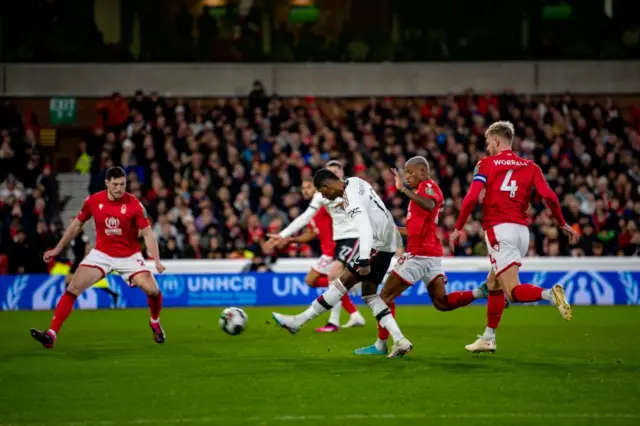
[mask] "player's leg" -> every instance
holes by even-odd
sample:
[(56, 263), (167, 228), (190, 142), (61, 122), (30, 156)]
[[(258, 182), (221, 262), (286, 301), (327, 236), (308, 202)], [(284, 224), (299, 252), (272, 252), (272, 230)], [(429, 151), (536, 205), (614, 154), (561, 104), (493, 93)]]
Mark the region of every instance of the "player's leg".
[(521, 284), (519, 280), (519, 270), (529, 245), (529, 231), (525, 226), (511, 224), (505, 224), (496, 226), (498, 235), (502, 233), (508, 235), (509, 239), (502, 237), (507, 242), (499, 246), (502, 255), (495, 258), (496, 277), (509, 302), (517, 302), (526, 303), (547, 300), (558, 309), (562, 317), (567, 321), (571, 319), (572, 315), (571, 307), (566, 300), (563, 287), (555, 284), (551, 289), (546, 289), (530, 284)]
[(437, 310), (444, 311), (449, 311), (466, 306), (476, 299), (484, 297), (482, 290), (478, 289), (471, 291), (459, 291), (446, 294), (446, 276), (442, 264), (442, 259), (435, 257), (424, 257), (424, 263), (426, 266), (426, 271), (423, 280), (426, 284), (433, 305)]
[(313, 288), (324, 287), (328, 287), (329, 279), (327, 274), (328, 270), (323, 266), (324, 259), (321, 257), (316, 264), (309, 271), (305, 277), (305, 282), (308, 286)]
[(284, 328), (293, 334), (297, 333), (304, 324), (328, 311), (341, 301), (342, 297), (359, 281), (354, 272), (345, 268), (340, 278), (335, 279), (330, 282), (329, 287), (322, 295), (318, 296), (305, 311), (297, 315), (283, 315), (273, 311), (272, 317), (280, 327)]
[(147, 296), (148, 305), (150, 310), (150, 318), (149, 325), (153, 333), (154, 339), (159, 344), (164, 343), (166, 339), (166, 334), (163, 329), (160, 322), (160, 315), (162, 308), (163, 299), (162, 294), (152, 273), (148, 270), (140, 270), (127, 277), (123, 272), (123, 278), (124, 278), (133, 285), (141, 289)]
[[(395, 290), (403, 287), (406, 289), (409, 285), (405, 285), (400, 277), (393, 273), (388, 274), (383, 288), (380, 295), (387, 305), (393, 317), (396, 315), (395, 294), (399, 291), (398, 295), (405, 291)], [(388, 352), (388, 340), (390, 335), (389, 331), (378, 323), (378, 334), (376, 342), (372, 345), (359, 348), (353, 352), (357, 355), (386, 355)], [(364, 300), (366, 293), (371, 293), (372, 289), (363, 287), (363, 291), (362, 295)], [(373, 289), (373, 294), (375, 294), (375, 289)]]
[(135, 286), (142, 290), (147, 296), (147, 300), (150, 312), (150, 319), (149, 323), (155, 342), (161, 344), (166, 340), (166, 335), (160, 323), (160, 315), (163, 304), (163, 296), (153, 275), (147, 266), (141, 253), (137, 253), (129, 257), (118, 259), (114, 268), (131, 287)]
[(393, 303), (396, 297), (400, 295), (407, 287), (406, 283), (393, 281), (390, 283), (388, 278), (380, 295), (375, 294), (379, 282), (383, 279), (387, 272), (392, 259), (395, 254), (381, 252), (371, 258), (371, 273), (365, 278), (367, 281), (363, 283), (363, 299), (367, 305), (371, 308), (373, 314), (379, 324), (389, 332), (394, 342), (392, 349), (388, 356), (390, 358), (401, 357), (410, 352), (413, 347), (410, 341), (405, 338), (392, 313), (387, 302)]
[(427, 289), (433, 305), (437, 310), (445, 312), (454, 310), (460, 307), (464, 307), (471, 303), (475, 299), (473, 291), (460, 291), (447, 294), (446, 289), (446, 283), (444, 275), (438, 275), (427, 284)]
[[(324, 287), (328, 287), (329, 283), (329, 279), (327, 274), (329, 274), (332, 266), (333, 260), (327, 256), (322, 255), (308, 273), (305, 278), (305, 283), (313, 288)], [(317, 332), (335, 332), (339, 331), (340, 318), (341, 304), (336, 304), (331, 310), (329, 319), (326, 325), (320, 327), (315, 330)]]
[[(424, 272), (424, 266), (419, 257), (414, 256), (409, 253), (404, 253), (398, 260), (390, 271), (385, 272), (384, 286), (380, 294), (389, 309), (392, 315), (395, 319), (396, 310), (395, 299), (414, 283), (418, 281)], [(360, 355), (377, 355), (386, 354), (388, 346), (389, 331), (378, 323), (378, 338), (374, 345), (361, 348), (355, 350), (355, 354)], [(363, 291), (363, 298), (365, 294)]]
[[(350, 316), (349, 320), (343, 326), (343, 328), (360, 327), (365, 325), (365, 318), (360, 314), (348, 293), (346, 293), (341, 300), (341, 307), (346, 310)], [(340, 260), (335, 260), (331, 265), (328, 275), (330, 281), (335, 279), (341, 277), (346, 265)], [(340, 311), (338, 308), (338, 315)]]
[(43, 331), (34, 328), (30, 330), (32, 337), (41, 343), (47, 348), (52, 348), (57, 338), (57, 335), (72, 311), (77, 297), (99, 280), (108, 272), (110, 266), (108, 260), (102, 258), (98, 255), (90, 253), (85, 260), (87, 264), (82, 264), (78, 267), (64, 293), (56, 306), (49, 330)]
[(548, 301), (559, 310), (562, 317), (568, 321), (572, 319), (572, 310), (565, 296), (563, 287), (557, 284), (549, 289), (544, 289), (538, 286), (531, 284), (521, 284), (519, 281), (519, 269), (518, 265), (512, 265), (497, 276), (500, 285), (510, 302), (529, 303), (544, 300)]
[(505, 307), (505, 296), (496, 278), (495, 272), (492, 268), (487, 277), (486, 285), (488, 291), (487, 300), (487, 325), (483, 334), (478, 336), (477, 340), (471, 344), (465, 346), (466, 350), (473, 353), (488, 352), (492, 353), (497, 349), (496, 340), (496, 331), (499, 325)]

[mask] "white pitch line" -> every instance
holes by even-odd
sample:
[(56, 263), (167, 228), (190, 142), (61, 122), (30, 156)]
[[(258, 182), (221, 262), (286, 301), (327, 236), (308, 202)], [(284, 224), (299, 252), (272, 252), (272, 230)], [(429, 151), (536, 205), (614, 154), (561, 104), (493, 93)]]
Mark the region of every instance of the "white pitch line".
[[(506, 413), (463, 413), (441, 414), (409, 413), (355, 414), (333, 415), (290, 415), (270, 417), (226, 418), (217, 417), (158, 419), (139, 419), (124, 421), (110, 421), (112, 420), (63, 422), (57, 423), (69, 426), (88, 426), (139, 425), (152, 424), (156, 425), (171, 424), (213, 424), (225, 421), (250, 423), (271, 421), (292, 422), (303, 422), (337, 420), (414, 419), (436, 420), (441, 419), (483, 419), (518, 418), (541, 419), (640, 419), (640, 413)], [(42, 423), (0, 423), (0, 426), (48, 426)]]

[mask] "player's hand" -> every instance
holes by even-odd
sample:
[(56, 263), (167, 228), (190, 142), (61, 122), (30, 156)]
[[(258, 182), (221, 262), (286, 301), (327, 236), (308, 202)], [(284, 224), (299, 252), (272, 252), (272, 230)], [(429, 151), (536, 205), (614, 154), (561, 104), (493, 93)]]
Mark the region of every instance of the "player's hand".
[(297, 242), (291, 237), (287, 237), (289, 238), (281, 238), (278, 243), (277, 246), (278, 249), (281, 249), (291, 244)]
[(453, 252), (457, 243), (457, 242), (461, 235), (461, 231), (456, 229), (450, 234), (449, 243), (449, 245), (452, 252)]
[(155, 267), (158, 273), (162, 273), (164, 272), (166, 268), (160, 261), (161, 260), (156, 260), (155, 263)]
[(358, 270), (358, 275), (362, 276), (366, 276), (370, 274), (371, 272), (371, 267), (369, 266), (365, 266), (367, 267), (360, 267)]
[(566, 224), (560, 229), (568, 236), (570, 245), (573, 245), (577, 243), (579, 239), (579, 236), (577, 232), (570, 225)]
[(394, 176), (395, 185), (398, 190), (401, 191), (404, 187), (404, 180), (402, 174), (397, 169), (393, 168), (391, 170)]
[(270, 238), (265, 242), (264, 246), (264, 250), (271, 250), (275, 248), (283, 239), (279, 234), (268, 234), (266, 235)]
[(48, 263), (50, 260), (56, 257), (60, 254), (61, 250), (60, 248), (56, 247), (53, 249), (49, 250), (44, 253), (43, 258), (44, 262)]

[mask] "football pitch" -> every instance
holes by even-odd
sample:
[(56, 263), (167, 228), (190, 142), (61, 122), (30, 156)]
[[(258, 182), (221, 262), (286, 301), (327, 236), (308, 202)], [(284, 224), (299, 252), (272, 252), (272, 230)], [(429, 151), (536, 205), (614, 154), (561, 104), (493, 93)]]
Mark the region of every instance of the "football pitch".
[(375, 325), (367, 308), (361, 309), (368, 321), (367, 327), (319, 335), (312, 330), (323, 323), (318, 319), (293, 336), (274, 325), (268, 308), (248, 308), (249, 324), (245, 333), (234, 337), (223, 334), (216, 321), (221, 309), (165, 309), (162, 317), (168, 340), (163, 346), (153, 343), (146, 310), (75, 311), (69, 319), (54, 350), (47, 351), (29, 337), (29, 327), (47, 327), (52, 312), (0, 312), (0, 425), (256, 425), (551, 425), (640, 425), (640, 307), (576, 307), (573, 320), (566, 324), (552, 307), (513, 307), (505, 311), (498, 335), (498, 351), (492, 355), (474, 355), (464, 352), (464, 345), (472, 342), (485, 326), (485, 306), (476, 306), (442, 314), (429, 307), (400, 307), (398, 314), (399, 325), (414, 344), (414, 351), (403, 359), (355, 356), (352, 349), (372, 343), (376, 337)]

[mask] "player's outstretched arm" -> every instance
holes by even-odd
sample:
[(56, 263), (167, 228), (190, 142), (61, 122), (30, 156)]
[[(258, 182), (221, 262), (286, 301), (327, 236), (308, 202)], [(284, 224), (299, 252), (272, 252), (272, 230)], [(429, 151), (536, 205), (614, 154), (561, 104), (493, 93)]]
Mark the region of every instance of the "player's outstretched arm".
[(554, 191), (549, 186), (544, 177), (540, 168), (536, 165), (537, 169), (534, 175), (534, 186), (538, 194), (544, 200), (545, 204), (551, 211), (558, 224), (564, 233), (568, 235), (570, 244), (576, 244), (579, 237), (576, 231), (571, 226), (567, 224), (563, 216), (561, 206), (558, 198)]
[(397, 229), (399, 233), (402, 237), (407, 237), (408, 235), (407, 228), (405, 227), (399, 227), (398, 225)]
[(405, 195), (422, 209), (428, 211), (432, 211), (435, 209), (436, 203), (434, 199), (426, 197), (421, 194), (416, 193), (412, 191), (404, 185), (404, 180), (401, 172), (394, 168), (390, 169), (394, 175), (395, 183), (396, 187), (399, 191)]
[(55, 248), (49, 250), (44, 253), (43, 260), (46, 262), (48, 262), (53, 258), (59, 255), (77, 236), (81, 232), (84, 222), (83, 222), (76, 218), (73, 221), (65, 231), (62, 237), (59, 241)]
[(435, 209), (436, 203), (434, 199), (425, 197), (416, 193), (415, 193), (406, 187), (403, 187), (400, 191), (422, 209), (428, 211), (432, 211)]
[(458, 218), (456, 222), (454, 231), (451, 233), (449, 242), (451, 250), (453, 250), (461, 234), (461, 231), (470, 215), (477, 203), (481, 192), (484, 187), (484, 181), (474, 179), (467, 194), (463, 200)]
[(305, 226), (307, 225), (318, 211), (318, 207), (311, 205), (300, 215), (296, 218), (283, 230), (278, 234), (283, 238), (287, 238), (301, 230)]
[(301, 215), (296, 218), (283, 230), (278, 234), (266, 234), (270, 238), (264, 245), (264, 249), (271, 250), (283, 239), (288, 238), (299, 231), (310, 222), (317, 212), (321, 204), (322, 197), (318, 192), (312, 199), (310, 204), (306, 210)]
[(293, 241), (300, 244), (304, 244), (313, 241), (316, 237), (317, 234), (311, 228), (307, 228), (302, 234), (296, 237), (292, 238), (292, 242)]
[(160, 258), (159, 248), (155, 234), (152, 229), (150, 225), (140, 230), (149, 254), (153, 259), (155, 264), (156, 270), (160, 273), (164, 272), (165, 268), (162, 264)]

